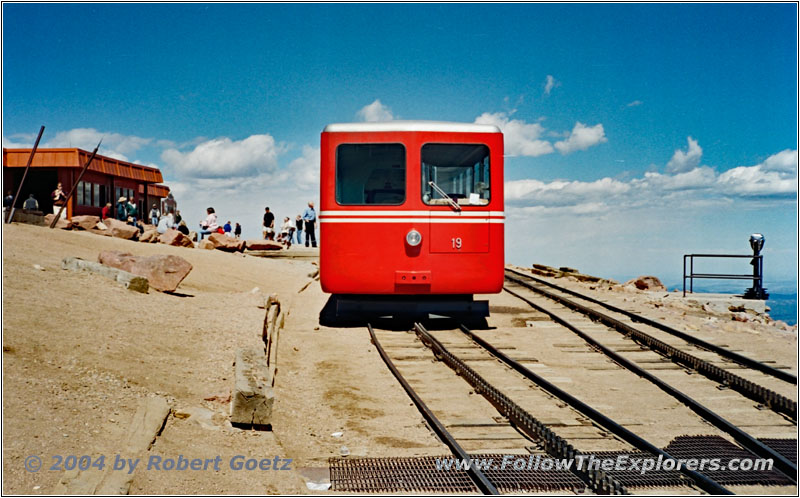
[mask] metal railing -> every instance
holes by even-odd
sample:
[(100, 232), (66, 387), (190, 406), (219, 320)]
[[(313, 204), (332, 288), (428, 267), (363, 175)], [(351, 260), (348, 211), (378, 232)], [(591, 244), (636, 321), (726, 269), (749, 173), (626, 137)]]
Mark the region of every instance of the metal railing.
[[(763, 255), (738, 255), (716, 254), (687, 254), (683, 256), (683, 296), (686, 297), (686, 285), (687, 277), (689, 280), (689, 292), (693, 294), (693, 279), (714, 279), (737, 280), (751, 280), (753, 283), (753, 289), (763, 289)], [(753, 273), (748, 275), (736, 274), (694, 273), (694, 258), (747, 258), (752, 260), (750, 264), (754, 265)], [(689, 264), (689, 272), (687, 275), (687, 259)]]

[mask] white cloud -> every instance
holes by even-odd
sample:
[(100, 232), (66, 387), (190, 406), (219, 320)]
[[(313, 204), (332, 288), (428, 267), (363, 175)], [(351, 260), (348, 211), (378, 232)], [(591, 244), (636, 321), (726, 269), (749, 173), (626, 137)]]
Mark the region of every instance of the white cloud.
[(501, 129), (504, 135), (505, 153), (511, 156), (518, 155), (534, 157), (552, 153), (553, 149), (551, 142), (539, 139), (545, 130), (540, 123), (527, 123), (521, 120), (511, 119), (509, 114), (504, 112), (492, 113), (487, 112), (476, 118), (475, 123), (496, 125)]
[(544, 95), (550, 95), (552, 89), (561, 85), (561, 83), (555, 79), (552, 75), (547, 75), (544, 86)]
[(643, 102), (639, 100), (635, 100), (625, 105), (628, 107), (634, 107), (639, 106), (643, 104)]
[(510, 203), (522, 202), (534, 205), (560, 206), (575, 205), (604, 201), (611, 197), (626, 193), (632, 188), (629, 184), (606, 177), (592, 182), (568, 181), (558, 180), (547, 183), (532, 179), (510, 181), (505, 183), (505, 199)]
[(725, 194), (744, 196), (768, 196), (772, 197), (785, 196), (794, 196), (797, 191), (797, 182), (796, 175), (789, 177), (776, 171), (766, 171), (762, 165), (748, 167), (739, 167), (726, 171), (719, 176), (718, 183)]
[(577, 121), (567, 140), (557, 142), (553, 145), (563, 154), (568, 154), (577, 150), (585, 150), (592, 146), (596, 145), (600, 143), (607, 142), (602, 124), (598, 124), (594, 126), (589, 127)]
[(284, 151), (285, 147), (276, 143), (273, 137), (268, 134), (254, 135), (237, 142), (226, 137), (210, 140), (199, 144), (192, 150), (188, 152), (182, 152), (173, 148), (167, 149), (162, 153), (161, 158), (168, 166), (172, 167), (178, 176), (216, 179), (247, 176), (275, 172), (278, 166), (277, 156)]
[(379, 99), (377, 99), (372, 103), (365, 106), (357, 112), (357, 117), (363, 121), (372, 122), (390, 121), (394, 119), (391, 110), (386, 106), (381, 103)]
[(698, 166), (702, 156), (702, 149), (696, 140), (692, 139), (692, 136), (687, 138), (688, 144), (687, 151), (685, 152), (679, 149), (674, 152), (673, 156), (668, 163), (665, 170), (670, 173), (678, 173), (688, 171)]
[(797, 176), (798, 166), (798, 151), (788, 149), (768, 157), (760, 166), (765, 171), (775, 171), (785, 173), (791, 173)]
[(77, 128), (70, 130), (57, 132), (53, 138), (44, 142), (43, 147), (76, 147), (91, 151), (102, 141), (98, 154), (130, 162), (129, 156), (152, 142), (152, 138), (144, 138), (136, 136), (110, 132), (102, 132), (92, 128)]
[(305, 190), (315, 190), (319, 188), (320, 168), (320, 148), (308, 145), (304, 145), (302, 151), (302, 156), (297, 158), (290, 162), (287, 168), (289, 176), (289, 181), (293, 183), (299, 188)]

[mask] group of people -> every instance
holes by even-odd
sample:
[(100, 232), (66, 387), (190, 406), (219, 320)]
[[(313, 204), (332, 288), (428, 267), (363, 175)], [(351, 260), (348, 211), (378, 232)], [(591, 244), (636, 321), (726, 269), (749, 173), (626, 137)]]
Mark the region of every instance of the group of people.
[(302, 215), (298, 215), (293, 222), (289, 217), (285, 217), (279, 235), (275, 237), (275, 217), (269, 207), (265, 207), (262, 226), (262, 234), (264, 239), (271, 240), (285, 244), (287, 247), (291, 246), (293, 239), (296, 239), (297, 244), (302, 244), (301, 235), (305, 230), (305, 246), (317, 247), (317, 243), (315, 234), (316, 214), (314, 207), (314, 203), (310, 201), (307, 206)]
[(213, 233), (222, 233), (228, 236), (236, 238), (241, 238), (242, 228), (239, 222), (235, 223), (235, 227), (228, 220), (221, 228), (219, 225), (217, 219), (217, 215), (213, 207), (209, 207), (207, 210), (207, 216), (205, 220), (200, 223), (200, 230), (198, 233), (201, 241), (205, 235)]
[[(61, 218), (66, 219), (66, 209), (62, 210), (62, 208), (66, 203), (67, 196), (63, 190), (62, 182), (58, 182), (56, 189), (51, 194), (51, 199), (53, 203), (53, 214), (58, 215), (59, 211), (61, 211)], [(33, 193), (30, 193), (28, 197), (23, 204), (23, 209), (31, 211), (39, 211), (39, 204)], [(8, 212), (11, 208), (15, 197), (12, 195), (12, 191), (8, 191), (3, 201), (4, 213)]]

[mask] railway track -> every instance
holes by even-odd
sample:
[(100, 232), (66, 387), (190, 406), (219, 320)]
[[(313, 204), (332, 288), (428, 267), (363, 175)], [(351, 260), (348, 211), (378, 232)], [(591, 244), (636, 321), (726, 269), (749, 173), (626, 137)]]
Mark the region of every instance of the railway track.
[[(638, 434), (647, 423), (640, 427), (628, 417), (622, 423), (603, 413), (607, 405), (585, 402), (534, 371), (538, 360), (516, 347), (514, 337), (520, 330), (492, 332), (494, 345), (477, 333), (463, 327), (446, 330), (430, 331), (416, 323), (413, 333), (368, 330), (382, 357), (439, 437), (459, 459), (494, 457), (496, 463), (508, 454), (545, 456), (574, 460), (588, 454), (614, 457), (623, 454), (667, 459), (724, 455), (751, 455), (717, 433), (706, 437), (707, 426), (695, 416), (694, 425), (681, 419), (678, 427), (668, 427), (669, 434)], [(410, 459), (387, 462), (380, 459), (345, 462), (341, 459), (331, 463), (332, 490), (378, 492), (426, 491), (463, 492), (471, 490), (486, 493), (588, 489), (598, 494), (626, 494), (629, 487), (668, 490), (688, 486), (714, 494), (729, 494), (725, 482), (736, 485), (753, 484), (791, 485), (792, 480), (777, 473), (726, 476), (722, 473), (704, 473), (686, 469), (641, 474), (633, 472), (592, 469), (557, 473), (488, 469), (473, 464), (455, 485), (438, 482), (453, 473), (437, 471), (431, 459)], [(650, 418), (659, 419), (660, 404), (652, 403)], [(466, 411), (482, 420), (464, 421)], [(613, 396), (612, 387), (606, 384), (604, 396)], [(685, 432), (696, 432), (701, 436), (686, 436)]]
[[(679, 334), (656, 327), (646, 317), (625, 315), (620, 309), (519, 272), (507, 270), (506, 279), (511, 284), (504, 289), (574, 334), (618, 365), (649, 381), (682, 403), (756, 455), (774, 460), (777, 468), (796, 482), (797, 464), (742, 429), (757, 430), (768, 435), (796, 433), (796, 401), (730, 371), (734, 368), (746, 369), (747, 374), (786, 392), (794, 390), (791, 377), (773, 372), (774, 368), (762, 364), (754, 369), (755, 361), (719, 347), (687, 340)], [(772, 416), (752, 406), (746, 399), (754, 400), (774, 410)], [(731, 388), (741, 395), (738, 399), (720, 394), (719, 388)], [(685, 376), (686, 371), (703, 375)], [(673, 364), (674, 369), (665, 368), (665, 363)]]

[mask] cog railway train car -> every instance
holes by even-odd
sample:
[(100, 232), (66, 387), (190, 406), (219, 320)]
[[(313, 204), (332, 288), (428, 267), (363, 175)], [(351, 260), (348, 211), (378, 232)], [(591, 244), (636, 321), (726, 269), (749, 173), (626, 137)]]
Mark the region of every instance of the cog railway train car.
[(473, 294), (497, 293), (502, 291), (504, 259), (503, 138), (499, 129), (492, 125), (415, 121), (392, 121), (379, 123), (349, 123), (328, 125), (321, 134), (320, 251), (320, 278), (323, 291), (333, 294), (326, 313), (334, 312), (336, 317), (359, 316), (408, 315), (417, 317), (433, 314), (455, 317), (488, 316), (488, 301), (474, 301)]

